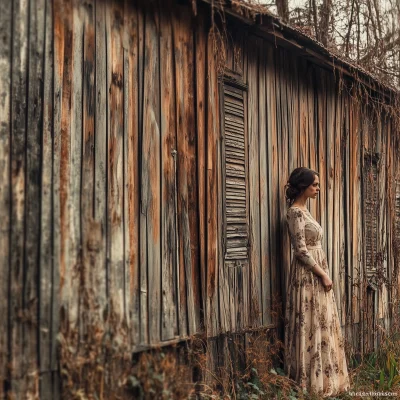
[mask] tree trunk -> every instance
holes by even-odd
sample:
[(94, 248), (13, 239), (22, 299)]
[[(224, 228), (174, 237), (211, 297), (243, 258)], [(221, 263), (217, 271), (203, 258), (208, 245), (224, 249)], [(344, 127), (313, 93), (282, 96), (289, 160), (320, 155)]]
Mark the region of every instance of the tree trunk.
[(289, 13), (288, 0), (276, 0), (277, 11), (279, 16), (284, 20), (282, 21), (288, 22), (289, 18)]
[(327, 46), (329, 35), (329, 23), (331, 15), (332, 7), (332, 0), (324, 0), (322, 6), (321, 5), (320, 18), (320, 23), (319, 27), (320, 37), (319, 39), (323, 45)]

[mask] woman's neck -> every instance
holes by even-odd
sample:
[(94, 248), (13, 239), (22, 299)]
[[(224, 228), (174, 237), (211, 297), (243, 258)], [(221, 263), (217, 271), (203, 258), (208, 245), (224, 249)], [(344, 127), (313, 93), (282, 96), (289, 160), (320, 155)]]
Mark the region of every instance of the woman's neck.
[(302, 198), (298, 198), (298, 200), (297, 198), (293, 204), (294, 205), (299, 207), (305, 209), (307, 208), (306, 203), (307, 199)]

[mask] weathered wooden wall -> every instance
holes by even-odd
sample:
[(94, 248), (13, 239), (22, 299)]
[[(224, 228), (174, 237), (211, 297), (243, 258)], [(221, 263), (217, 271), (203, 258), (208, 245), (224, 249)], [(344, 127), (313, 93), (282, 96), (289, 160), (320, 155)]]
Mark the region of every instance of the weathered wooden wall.
[[(0, 398), (3, 390), (12, 391), (19, 399), (25, 392), (41, 393), (42, 398), (56, 398), (59, 384), (57, 335), (61, 332), (61, 344), (82, 342), (91, 325), (105, 326), (112, 318), (114, 333), (127, 332), (123, 339), (132, 351), (139, 351), (153, 345), (167, 344), (204, 331), (209, 338), (219, 333), (267, 326), (281, 328), (282, 305), (273, 313), (275, 300), (284, 302), (291, 253), (285, 223), (286, 208), (283, 189), (291, 170), (301, 164), (320, 171), (321, 194), (309, 207), (324, 228), (324, 246), (333, 277), (341, 319), (355, 352), (367, 349), (370, 344), (360, 339), (370, 315), (364, 307), (367, 290), (361, 285), (367, 270), (365, 263), (366, 214), (362, 212), (366, 169), (364, 153), (370, 151), (380, 153), (377, 183), (378, 228), (376, 249), (381, 269), (391, 278), (396, 268), (393, 245), (396, 234), (395, 180), (398, 174), (396, 126), (383, 113), (378, 120), (371, 104), (362, 103), (363, 97), (347, 85), (339, 85), (340, 77), (292, 50), (278, 46), (269, 38), (256, 35), (240, 24), (233, 26), (227, 48), (227, 73), (231, 80), (219, 80), (218, 41), (210, 30), (209, 8), (200, 6), (196, 17), (189, 6), (165, 2), (34, 0), (0, 1), (0, 210), (1, 227), (0, 232), (0, 313), (5, 316), (0, 334), (0, 381)], [(225, 269), (222, 234), (225, 209), (224, 141), (222, 92), (227, 82), (242, 88), (243, 96), (239, 133), (245, 135), (246, 195), (249, 237), (249, 263)], [(389, 304), (398, 293), (383, 286), (372, 292), (368, 303), (375, 311), (375, 322), (389, 323)]]

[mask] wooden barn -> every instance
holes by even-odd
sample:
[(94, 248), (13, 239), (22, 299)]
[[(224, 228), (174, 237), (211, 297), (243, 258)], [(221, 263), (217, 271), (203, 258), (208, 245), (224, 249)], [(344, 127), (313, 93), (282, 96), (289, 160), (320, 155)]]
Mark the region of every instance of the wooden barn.
[[(273, 331), (282, 338), (282, 316), (291, 250), (285, 222), (287, 208), (283, 189), (292, 168), (304, 165), (320, 172), (321, 195), (308, 206), (324, 229), (324, 248), (327, 254), (349, 357), (364, 354), (378, 346), (381, 332), (389, 329), (398, 309), (400, 210), (398, 93), (273, 16), (237, 1), (173, 0), (12, 0), (0, 1), (0, 313), (3, 317), (0, 333), (0, 397), (56, 399), (71, 382), (84, 354), (102, 353), (105, 337), (125, 354), (138, 354), (162, 346), (186, 342), (194, 336), (209, 339), (210, 368), (224, 357), (211, 339), (266, 330)], [(106, 394), (108, 366), (118, 372), (118, 363), (104, 361), (96, 376)]]

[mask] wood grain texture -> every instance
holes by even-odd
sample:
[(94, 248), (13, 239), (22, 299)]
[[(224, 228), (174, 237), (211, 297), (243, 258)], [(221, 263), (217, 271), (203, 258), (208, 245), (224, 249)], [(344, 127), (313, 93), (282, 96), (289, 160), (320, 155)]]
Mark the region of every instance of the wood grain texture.
[(96, 265), (98, 265), (97, 255), (99, 250), (100, 224), (96, 223), (94, 219), (95, 175), (94, 155), (95, 151), (95, 113), (96, 109), (95, 96), (95, 48), (95, 10), (93, 1), (87, 1), (84, 7), (80, 7), (79, 12), (82, 17), (84, 26), (83, 31), (83, 70), (82, 109), (82, 163), (80, 200), (81, 208), (81, 226), (82, 234), (81, 238), (82, 266), (81, 274), (82, 280), (82, 296), (80, 300), (80, 335), (87, 335), (88, 328), (100, 320), (97, 314), (97, 308), (91, 310), (90, 302), (92, 298), (97, 307), (96, 285)]
[(352, 238), (351, 261), (353, 287), (352, 294), (352, 322), (356, 323), (360, 322), (360, 305), (363, 300), (362, 292), (360, 288), (362, 277), (362, 264), (363, 256), (361, 252), (362, 246), (362, 233), (361, 216), (359, 212), (361, 204), (361, 192), (360, 188), (361, 182), (361, 150), (360, 145), (361, 141), (359, 127), (359, 108), (355, 104), (350, 111), (350, 157), (351, 179), (349, 183), (351, 188), (350, 190), (351, 202), (351, 225), (350, 230)]
[(266, 67), (267, 51), (267, 47), (264, 42), (260, 47), (259, 62), (259, 146), (260, 172), (260, 261), (262, 285), (262, 322), (264, 326), (272, 322), (271, 309), (272, 303), (271, 299), (272, 295), (271, 286), (271, 271), (270, 256), (271, 248), (269, 232), (269, 221), (270, 217), (269, 202), (269, 195), (268, 191), (269, 187), (268, 177), (269, 163), (267, 141), (267, 137), (269, 133), (267, 127), (267, 123), (269, 116), (267, 110), (267, 91), (266, 80), (267, 72)]
[[(1, 257), (0, 270), (0, 295), (2, 300), (0, 303), (0, 313), (3, 317), (2, 328), (0, 331), (0, 354), (2, 354), (0, 362), (0, 381), (3, 382), (7, 379), (8, 373), (7, 365), (9, 360), (8, 357), (8, 338), (9, 326), (8, 301), (4, 300), (8, 298), (8, 289), (10, 284), (9, 277), (9, 272), (11, 256), (10, 251), (10, 238), (9, 234), (11, 219), (10, 211), (11, 209), (10, 186), (11, 147), (10, 134), (12, 121), (11, 108), (12, 97), (11, 87), (12, 65), (12, 2), (0, 2), (0, 35), (3, 39), (0, 54), (0, 92), (2, 96), (0, 103), (0, 216), (2, 224), (0, 230), (0, 253)], [(4, 387), (0, 384), (0, 398), (5, 397)]]
[(150, 343), (159, 343), (161, 332), (161, 318), (159, 305), (161, 300), (160, 290), (161, 286), (161, 246), (160, 223), (161, 216), (160, 169), (160, 96), (159, 75), (160, 71), (159, 58), (159, 43), (158, 38), (159, 32), (158, 17), (158, 9), (149, 9), (146, 14), (144, 60), (143, 134), (142, 149), (142, 211), (146, 217), (146, 236), (148, 271), (148, 287), (152, 295), (148, 297), (149, 317), (149, 336)]
[[(53, 255), (52, 220), (54, 211), (52, 202), (53, 194), (53, 100), (53, 78), (54, 70), (53, 47), (53, 6), (50, 0), (45, 1), (45, 13), (43, 21), (45, 30), (44, 34), (43, 97), (43, 125), (40, 145), (42, 154), (41, 159), (41, 182), (40, 205), (41, 209), (40, 224), (40, 256), (39, 317), (39, 338), (40, 372), (50, 371), (52, 367), (52, 360), (57, 357), (53, 350), (54, 331), (52, 321), (53, 308), (57, 303), (54, 293), (54, 268), (59, 268), (54, 262)], [(40, 394), (45, 399), (51, 399), (52, 393), (51, 381), (42, 380), (40, 388)]]
[[(65, 213), (65, 197), (65, 192), (61, 182), (62, 175), (61, 170), (62, 163), (61, 150), (65, 150), (64, 143), (61, 139), (62, 133), (67, 134), (65, 127), (63, 106), (69, 104), (67, 94), (71, 87), (65, 86), (66, 94), (63, 89), (64, 75), (64, 68), (70, 68), (69, 61), (65, 62), (65, 33), (64, 28), (68, 30), (69, 24), (64, 24), (63, 17), (63, 5), (61, 0), (56, 0), (53, 5), (53, 26), (54, 32), (53, 41), (53, 57), (54, 65), (53, 88), (53, 148), (52, 163), (53, 167), (52, 182), (53, 189), (52, 198), (53, 215), (52, 222), (53, 270), (53, 287), (52, 292), (54, 300), (52, 304), (52, 329), (54, 333), (60, 331), (61, 300), (63, 283), (61, 279), (65, 267), (64, 250), (61, 245), (63, 236), (62, 230), (62, 217)], [(51, 365), (52, 369), (56, 369), (58, 365), (57, 342), (53, 339), (51, 348), (52, 356)]]
[[(307, 86), (307, 104), (308, 112), (309, 134), (309, 168), (314, 170), (318, 172), (318, 143), (316, 111), (316, 107), (315, 84), (314, 80), (315, 74), (314, 66), (310, 63), (308, 66), (306, 78)], [(319, 217), (317, 212), (318, 208), (318, 195), (316, 199), (310, 199), (309, 209), (311, 213), (316, 220)]]
[(218, 160), (219, 142), (219, 114), (214, 105), (219, 103), (219, 98), (214, 44), (211, 30), (207, 39), (207, 74), (208, 78), (207, 91), (207, 190), (207, 292), (206, 290), (207, 302), (206, 331), (207, 337), (215, 336), (219, 330), (220, 325), (219, 312), (218, 271), (219, 242), (220, 228), (217, 223), (218, 196), (219, 192), (217, 177)]
[(258, 97), (259, 93), (258, 70), (258, 57), (259, 53), (258, 48), (260, 44), (259, 40), (251, 37), (247, 48), (248, 54), (248, 83), (249, 87), (248, 102), (248, 119), (247, 123), (248, 127), (249, 159), (249, 198), (251, 251), (250, 256), (250, 280), (251, 284), (250, 293), (250, 323), (252, 327), (260, 326), (262, 322), (262, 287), (260, 263), (260, 193), (259, 138), (259, 127), (258, 114), (259, 108)]
[(346, 266), (345, 270), (347, 278), (346, 292), (347, 296), (346, 314), (351, 314), (352, 294), (352, 281), (353, 277), (352, 274), (351, 235), (350, 225), (351, 217), (350, 198), (351, 200), (350, 189), (351, 186), (350, 173), (350, 116), (349, 99), (347, 94), (345, 94), (343, 99), (344, 105), (344, 119), (345, 141), (344, 167), (345, 170), (344, 175), (344, 187), (345, 195), (344, 206), (347, 211), (345, 214), (345, 238), (346, 254), (347, 256), (345, 260)]
[(277, 61), (279, 64), (279, 87), (281, 104), (280, 106), (282, 123), (281, 124), (281, 132), (279, 144), (280, 151), (279, 172), (279, 205), (280, 237), (280, 245), (281, 249), (280, 253), (281, 267), (279, 268), (280, 276), (280, 291), (282, 298), (282, 311), (286, 306), (286, 282), (288, 279), (286, 266), (290, 264), (290, 243), (289, 236), (285, 233), (287, 232), (286, 221), (286, 213), (285, 200), (283, 191), (285, 182), (287, 182), (290, 173), (289, 169), (289, 144), (290, 140), (289, 123), (288, 86), (290, 86), (289, 76), (292, 74), (288, 69), (288, 59), (286, 50), (281, 50)]
[(335, 299), (337, 303), (339, 317), (341, 315), (343, 303), (342, 300), (341, 285), (340, 283), (342, 278), (341, 271), (341, 251), (342, 247), (341, 236), (340, 214), (342, 210), (341, 199), (341, 128), (343, 119), (342, 116), (342, 100), (340, 94), (339, 96), (337, 85), (335, 87), (335, 124), (334, 133), (334, 168), (333, 185), (334, 189), (333, 198), (333, 221), (335, 221), (332, 232), (334, 245), (332, 263), (332, 275), (334, 282), (337, 282), (334, 289), (335, 291)]
[[(271, 280), (272, 302), (274, 308), (277, 300), (278, 290), (279, 285), (277, 269), (278, 261), (277, 250), (278, 252), (278, 243), (277, 238), (279, 226), (278, 219), (278, 201), (277, 197), (279, 188), (278, 167), (277, 130), (277, 116), (276, 109), (277, 105), (275, 100), (276, 98), (276, 73), (275, 54), (273, 46), (269, 44), (267, 49), (266, 72), (266, 93), (268, 124), (267, 128), (268, 130), (267, 140), (269, 165), (268, 168), (268, 180), (269, 184), (268, 189), (269, 211), (270, 209), (269, 230), (270, 244)], [(274, 318), (275, 325), (279, 319)]]
[(64, 160), (71, 170), (66, 185), (68, 187), (67, 214), (69, 222), (68, 241), (69, 262), (67, 268), (64, 278), (69, 284), (65, 294), (67, 297), (69, 323), (69, 327), (75, 334), (79, 334), (80, 322), (79, 313), (80, 293), (82, 259), (81, 244), (82, 236), (81, 213), (81, 183), (83, 124), (83, 46), (84, 24), (83, 16), (80, 12), (80, 4), (79, 0), (72, 1), (72, 10), (71, 14), (72, 20), (71, 65), (72, 69), (70, 78), (72, 82), (71, 89), (71, 112), (69, 120), (65, 120), (70, 129), (69, 158)]
[(138, 55), (139, 64), (138, 69), (139, 91), (139, 100), (138, 104), (139, 114), (139, 149), (140, 193), (140, 219), (139, 223), (140, 235), (139, 244), (140, 242), (140, 295), (140, 344), (149, 344), (149, 325), (148, 302), (148, 279), (147, 238), (147, 220), (146, 216), (147, 204), (146, 202), (147, 198), (143, 186), (146, 182), (145, 177), (144, 164), (144, 150), (143, 146), (144, 140), (144, 80), (145, 60), (144, 56), (145, 48), (145, 28), (146, 8), (141, 8), (138, 12)]
[(206, 288), (207, 265), (206, 238), (207, 240), (206, 197), (207, 189), (206, 172), (207, 174), (206, 165), (207, 161), (206, 152), (207, 137), (206, 126), (206, 92), (207, 78), (206, 73), (207, 51), (207, 39), (205, 15), (202, 13), (198, 15), (195, 31), (195, 53), (196, 83), (195, 81), (197, 118), (196, 124), (197, 134), (197, 160), (198, 182), (199, 229), (199, 266), (201, 273), (201, 288), (202, 302), (200, 311), (201, 321), (204, 330), (205, 320), (207, 313)]
[(126, 257), (127, 262), (126, 266), (129, 271), (129, 281), (127, 282), (126, 293), (128, 306), (127, 306), (130, 322), (131, 342), (133, 347), (140, 342), (140, 315), (139, 268), (139, 222), (140, 204), (139, 141), (139, 59), (138, 55), (139, 51), (139, 12), (138, 7), (125, 0), (124, 7), (124, 21), (125, 37), (127, 52), (126, 62), (127, 66), (124, 75), (127, 87), (126, 88), (125, 99), (126, 105), (125, 126), (127, 130), (126, 140), (125, 171), (126, 182), (125, 197), (125, 219), (127, 226), (125, 226), (126, 243), (129, 248), (129, 253)]
[[(299, 166), (308, 166), (310, 161), (309, 156), (309, 128), (308, 123), (309, 121), (308, 114), (307, 91), (308, 93), (307, 83), (306, 79), (299, 79), (299, 121), (299, 125), (300, 129), (299, 134), (299, 139), (300, 144), (299, 148), (300, 152), (300, 156), (299, 160), (301, 165)], [(299, 77), (306, 77), (307, 75), (308, 65), (306, 60), (299, 58)]]
[(316, 128), (318, 131), (318, 168), (320, 184), (319, 203), (320, 224), (324, 230), (324, 239), (322, 244), (326, 255), (327, 253), (327, 241), (326, 232), (328, 220), (326, 214), (326, 201), (327, 197), (326, 184), (327, 180), (326, 165), (326, 101), (326, 83), (327, 77), (325, 71), (318, 69), (316, 70), (317, 100), (317, 123)]
[(95, 133), (94, 140), (94, 185), (93, 224), (96, 234), (95, 239), (96, 261), (93, 273), (93, 284), (96, 289), (96, 299), (99, 309), (99, 314), (104, 321), (104, 315), (108, 302), (108, 290), (107, 273), (108, 269), (107, 258), (107, 228), (107, 218), (108, 214), (107, 207), (107, 188), (108, 178), (107, 167), (108, 123), (108, 101), (107, 48), (106, 11), (105, 2), (96, 0), (95, 7), (95, 107), (94, 129)]
[(299, 152), (299, 116), (298, 85), (299, 76), (298, 75), (298, 59), (295, 54), (290, 54), (288, 51), (287, 56), (287, 68), (290, 68), (291, 73), (286, 75), (289, 82), (287, 87), (288, 115), (289, 143), (289, 172), (293, 171), (298, 166)]
[(187, 320), (188, 334), (197, 332), (200, 322), (199, 306), (200, 302), (200, 293), (198, 263), (198, 247), (197, 192), (196, 155), (195, 104), (193, 56), (193, 33), (190, 23), (191, 9), (178, 7), (174, 15), (174, 24), (173, 28), (174, 36), (175, 75), (176, 95), (177, 149), (177, 180), (178, 204), (179, 260), (180, 272), (179, 277), (180, 299), (180, 326), (181, 334), (185, 336), (186, 328), (183, 321)]
[(21, 317), (24, 313), (24, 305), (23, 295), (26, 270), (24, 270), (25, 258), (24, 239), (25, 235), (26, 197), (26, 128), (28, 101), (26, 95), (29, 83), (27, 79), (29, 46), (28, 40), (29, 34), (29, 4), (22, 0), (13, 2), (12, 29), (12, 65), (16, 67), (11, 69), (11, 128), (10, 132), (11, 158), (11, 180), (10, 241), (10, 254), (9, 291), (10, 301), (9, 308), (10, 336), (9, 340), (11, 391), (16, 398), (21, 397), (28, 389), (29, 385), (25, 382), (18, 381), (26, 375), (28, 359), (24, 359), (24, 323)]
[(160, 41), (160, 63), (165, 67), (160, 70), (161, 88), (161, 167), (162, 171), (161, 182), (162, 208), (162, 282), (162, 340), (173, 339), (179, 332), (179, 326), (177, 322), (178, 310), (178, 301), (176, 267), (178, 261), (177, 244), (176, 240), (178, 227), (176, 226), (177, 182), (176, 170), (177, 162), (177, 138), (176, 107), (176, 90), (174, 76), (173, 41), (171, 16), (168, 12), (166, 7), (161, 6), (160, 19), (161, 36)]
[[(335, 132), (335, 83), (328, 78), (326, 87), (327, 95), (327, 107), (326, 134), (326, 179), (325, 183), (326, 197), (326, 209), (328, 221), (332, 221), (332, 217), (334, 216), (334, 195), (335, 191), (334, 182), (334, 174), (335, 148), (334, 144)], [(329, 223), (324, 227), (326, 234), (325, 241), (327, 245), (327, 252), (326, 254), (331, 276), (332, 279), (335, 267), (333, 264), (334, 260), (334, 255), (336, 243), (333, 236), (334, 228), (334, 223)]]
[(109, 264), (108, 275), (110, 308), (114, 314), (116, 325), (120, 324), (124, 316), (124, 288), (125, 284), (124, 265), (124, 248), (123, 215), (124, 209), (123, 176), (123, 167), (124, 155), (123, 151), (124, 131), (124, 102), (123, 49), (122, 45), (123, 23), (123, 8), (121, 3), (113, 1), (106, 13), (107, 27), (107, 34), (109, 38), (107, 72), (108, 78), (107, 85), (108, 89), (109, 113), (108, 156), (108, 192), (107, 196), (108, 202), (108, 228)]

